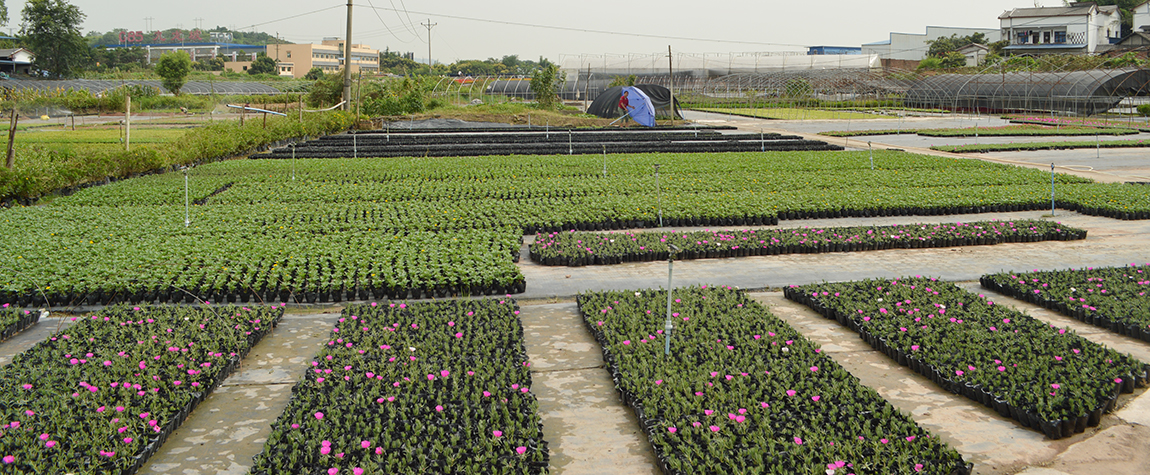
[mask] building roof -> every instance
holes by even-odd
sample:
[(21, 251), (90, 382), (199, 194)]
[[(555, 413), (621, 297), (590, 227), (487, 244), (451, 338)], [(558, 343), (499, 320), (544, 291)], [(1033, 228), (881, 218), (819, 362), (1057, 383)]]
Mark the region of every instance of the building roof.
[(1120, 40), (1117, 44), (1120, 45), (1124, 45), (1130, 41), (1133, 37), (1139, 37), (1143, 39), (1146, 43), (1150, 43), (1150, 32), (1143, 32), (1135, 31)]
[(1090, 14), (1093, 9), (1097, 8), (1101, 13), (1112, 14), (1117, 11), (1117, 6), (1112, 5), (1102, 6), (1098, 6), (1093, 3), (1079, 3), (1068, 6), (1056, 7), (1020, 8), (1016, 8), (1005, 12), (998, 17), (1000, 20), (1014, 18), (1056, 17), (1063, 16), (1085, 16)]
[(18, 52), (22, 51), (34, 56), (32, 52), (26, 49), (22, 48), (12, 48), (8, 49), (0, 49), (0, 58), (6, 59), (10, 59), (14, 57)]

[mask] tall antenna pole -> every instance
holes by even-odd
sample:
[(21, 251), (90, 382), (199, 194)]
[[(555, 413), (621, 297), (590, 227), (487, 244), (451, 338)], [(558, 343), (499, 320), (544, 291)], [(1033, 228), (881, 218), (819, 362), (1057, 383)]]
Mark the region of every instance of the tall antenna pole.
[(342, 109), (345, 111), (351, 111), (351, 92), (352, 36), (352, 0), (347, 0), (347, 19), (345, 45), (344, 57), (343, 92), (342, 96), (344, 103)]
[(431, 29), (438, 24), (436, 23), (431, 23), (429, 18), (428, 22), (421, 25), (426, 27), (428, 31), (428, 56), (429, 74), (431, 68), (433, 64), (432, 56), (431, 41)]

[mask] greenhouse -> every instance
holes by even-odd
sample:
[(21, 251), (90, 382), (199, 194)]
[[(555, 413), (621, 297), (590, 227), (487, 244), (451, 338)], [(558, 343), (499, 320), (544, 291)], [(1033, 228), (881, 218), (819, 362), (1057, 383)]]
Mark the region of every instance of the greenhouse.
[(1129, 97), (1150, 95), (1150, 70), (1131, 68), (1119, 69), (1098, 69), (1062, 72), (1014, 72), (970, 75), (948, 74), (926, 77), (915, 82), (906, 92), (905, 103), (907, 107), (991, 112), (1038, 111), (1060, 114), (1089, 115), (1105, 112)]

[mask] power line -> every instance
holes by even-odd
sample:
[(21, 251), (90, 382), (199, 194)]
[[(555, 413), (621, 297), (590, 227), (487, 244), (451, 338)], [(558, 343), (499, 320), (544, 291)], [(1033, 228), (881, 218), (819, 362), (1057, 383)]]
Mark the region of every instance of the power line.
[(325, 8), (282, 18), (254, 24), (242, 27), (241, 29), (252, 28), (282, 21), (293, 19), (318, 13), (338, 8), (342, 8), (346, 5), (333, 5)]
[[(369, 5), (384, 28), (384, 30), (391, 34), (397, 40), (406, 43), (410, 41), (401, 39), (386, 23), (379, 14), (378, 9), (376, 9), (370, 0), (367, 1)], [(405, 28), (405, 32), (409, 33), (418, 38), (418, 35), (405, 24), (404, 25), (401, 17), (400, 19), (401, 25)]]
[[(807, 47), (807, 45), (780, 43), (728, 40), (647, 34), (578, 28), (536, 24), (459, 16), (415, 11), (410, 12), (411, 13), (430, 15), (446, 18), (515, 26), (538, 28), (574, 32), (604, 34), (648, 38), (706, 42), (774, 46)], [(399, 11), (392, 8), (380, 7), (364, 7), (393, 11)]]

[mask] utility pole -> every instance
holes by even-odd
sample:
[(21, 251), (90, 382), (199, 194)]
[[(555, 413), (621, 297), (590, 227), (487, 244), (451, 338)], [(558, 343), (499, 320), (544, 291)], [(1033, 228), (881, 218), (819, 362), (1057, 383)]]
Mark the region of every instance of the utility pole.
[(201, 18), (195, 18), (194, 21), (196, 22), (196, 26), (197, 30), (202, 29), (202, 23), (203, 19)]
[(352, 99), (351, 94), (351, 72), (352, 44), (352, 0), (348, 0), (347, 5), (347, 19), (344, 58), (344, 67), (343, 96), (344, 104), (342, 108), (345, 112), (351, 110), (350, 104)]
[(145, 17), (144, 19), (146, 22), (146, 27), (148, 32), (152, 31), (152, 22), (154, 19), (154, 17)]
[(428, 22), (421, 25), (426, 27), (428, 31), (428, 57), (429, 73), (433, 63), (432, 57), (431, 40), (431, 29), (438, 24), (436, 23), (431, 23), (429, 18)]
[(671, 47), (672, 46), (668, 45), (668, 54), (669, 76), (669, 86), (668, 88), (670, 95), (671, 126), (674, 127), (675, 109), (675, 105), (673, 87), (673, 57)]

